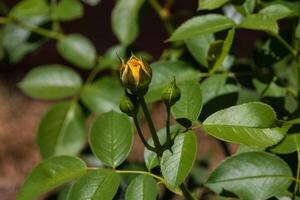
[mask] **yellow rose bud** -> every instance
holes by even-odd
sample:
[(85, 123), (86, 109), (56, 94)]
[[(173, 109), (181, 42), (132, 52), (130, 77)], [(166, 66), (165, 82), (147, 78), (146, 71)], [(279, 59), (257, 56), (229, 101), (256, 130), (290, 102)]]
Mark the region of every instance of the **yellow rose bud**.
[(123, 59), (121, 59), (121, 63), (122, 65), (120, 71), (120, 76), (123, 86), (128, 89), (133, 93), (140, 96), (144, 96), (147, 93), (149, 84), (150, 84), (152, 76), (152, 72), (150, 67), (143, 60), (138, 58), (132, 54), (132, 55), (126, 64)]

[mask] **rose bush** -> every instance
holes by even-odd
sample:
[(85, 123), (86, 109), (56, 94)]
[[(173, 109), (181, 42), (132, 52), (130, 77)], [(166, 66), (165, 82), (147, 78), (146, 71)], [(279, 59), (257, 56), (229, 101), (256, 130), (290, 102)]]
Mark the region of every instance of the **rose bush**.
[[(269, 199), (298, 199), (300, 178), (299, 93), (300, 75), (300, 5), (298, 0), (199, 0), (199, 7), (192, 11), (176, 8), (176, 0), (117, 0), (111, 15), (112, 30), (120, 43), (100, 55), (88, 38), (79, 34), (64, 34), (60, 23), (82, 17), (84, 4), (95, 5), (100, 2), (96, 0), (22, 0), (9, 10), (1, 0), (1, 58), (15, 64), (28, 54), (35, 51), (49, 39), (57, 41), (57, 51), (70, 65), (90, 72), (84, 81), (82, 75), (73, 68), (59, 64), (46, 64), (32, 69), (17, 86), (27, 95), (38, 100), (57, 100), (42, 117), (37, 133), (37, 141), (43, 160), (29, 174), (18, 195), (18, 200), (30, 200), (35, 199), (54, 189), (64, 185), (59, 192), (61, 198), (70, 200), (89, 199), (126, 199), (130, 200), (153, 199), (170, 199), (177, 195), (187, 199), (235, 198), (248, 200)], [(170, 45), (156, 61), (152, 61), (149, 53), (133, 49), (138, 34), (143, 12), (152, 8), (156, 12), (170, 37), (165, 39)], [(195, 162), (198, 148), (197, 140), (198, 128), (218, 140), (228, 157), (210, 172), (203, 164)], [(144, 145), (144, 165), (132, 166), (126, 159), (132, 147), (135, 131)], [(165, 128), (158, 130), (152, 119), (149, 105), (159, 101), (165, 102), (165, 113), (160, 119), (165, 122)], [(144, 119), (147, 123), (152, 137), (147, 139), (139, 123)], [(242, 43), (246, 43), (246, 47), (253, 50), (251, 55), (238, 55), (242, 49)], [(232, 155), (228, 148), (228, 143), (240, 144), (238, 150)], [(265, 33), (253, 42), (248, 37), (254, 31)], [(182, 14), (187, 15), (186, 20), (179, 25), (176, 18)], [(29, 40), (33, 34), (40, 36), (37, 40)]]

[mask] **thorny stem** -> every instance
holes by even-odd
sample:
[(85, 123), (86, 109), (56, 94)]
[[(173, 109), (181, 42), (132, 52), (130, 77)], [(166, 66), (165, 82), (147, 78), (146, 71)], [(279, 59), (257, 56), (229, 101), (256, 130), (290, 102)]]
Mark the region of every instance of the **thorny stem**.
[(133, 117), (133, 118), (135, 126), (136, 126), (137, 132), (142, 142), (147, 149), (151, 151), (155, 152), (155, 148), (148, 144), (148, 143), (145, 139), (142, 132), (141, 128), (140, 128), (138, 120), (136, 116)]

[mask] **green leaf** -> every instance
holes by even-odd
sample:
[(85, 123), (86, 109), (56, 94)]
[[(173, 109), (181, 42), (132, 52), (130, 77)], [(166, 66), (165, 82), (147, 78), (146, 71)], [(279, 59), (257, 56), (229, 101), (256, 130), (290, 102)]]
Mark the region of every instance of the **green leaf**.
[(23, 17), (41, 16), (45, 16), (49, 15), (49, 8), (48, 4), (46, 0), (23, 0), (21, 1), (13, 7), (9, 13), (9, 16), (12, 17), (22, 18)]
[(202, 102), (203, 100), (203, 104), (205, 104), (214, 98), (218, 96), (219, 96), (230, 93), (237, 92), (238, 90), (237, 86), (236, 86), (232, 84), (226, 84), (227, 76), (225, 75), (220, 74), (216, 74), (212, 76), (211, 76), (203, 81), (200, 86), (203, 96)]
[(213, 34), (210, 34), (206, 35), (196, 36), (189, 39), (185, 40), (185, 43), (189, 51), (196, 61), (202, 65), (206, 67), (208, 67), (207, 59), (208, 52), (210, 45), (214, 40), (214, 36)]
[[(5, 51), (6, 52), (10, 63), (14, 64), (18, 62), (26, 55), (34, 51), (38, 48), (43, 44), (45, 39), (44, 38), (33, 41), (28, 40), (32, 34), (30, 31), (19, 26), (11, 23), (4, 26), (3, 31), (3, 37), (2, 41), (3, 47)], [(24, 19), (22, 19), (23, 22), (31, 26), (40, 26), (45, 23), (48, 22), (48, 18), (43, 16), (34, 16), (36, 17), (31, 17)]]
[(233, 20), (225, 16), (220, 15), (216, 14), (208, 14), (206, 15), (194, 17), (188, 20), (178, 27), (169, 39), (169, 41), (172, 41), (185, 40), (196, 36), (205, 35), (220, 31), (225, 30), (234, 26), (235, 24)]
[(247, 29), (258, 30), (260, 30), (273, 33), (278, 34), (279, 28), (277, 22), (277, 20), (284, 18), (291, 15), (293, 13), (290, 9), (283, 5), (278, 4), (276, 5), (274, 4), (263, 9), (257, 14), (248, 15), (242, 22), (239, 26), (239, 27)]
[(173, 79), (174, 75), (176, 79), (176, 83), (179, 85), (181, 83), (186, 81), (199, 80), (201, 75), (198, 71), (193, 69), (192, 66), (187, 63), (180, 61), (159, 61), (161, 62), (156, 62), (152, 64), (151, 63), (152, 73), (152, 80), (149, 87), (149, 90), (146, 96), (146, 100), (149, 102), (158, 101), (161, 97), (161, 93), (166, 84), (167, 84)]
[(37, 138), (37, 142), (41, 153), (44, 159), (45, 158), (55, 155), (77, 155), (83, 147), (85, 142), (84, 125), (84, 118), (80, 107), (75, 103), (64, 102), (56, 104), (50, 108), (48, 112), (44, 115), (39, 125)]
[(208, 10), (212, 10), (220, 7), (224, 4), (228, 2), (230, 0), (200, 0), (198, 1), (199, 6), (198, 9), (203, 10), (207, 9)]
[(32, 200), (37, 198), (43, 194), (58, 186), (62, 185), (81, 176), (87, 171), (85, 163), (81, 160), (77, 158), (68, 156), (57, 156), (59, 157), (54, 157), (44, 160), (35, 167), (29, 175), (22, 186), (19, 194), (16, 200)]
[[(149, 171), (155, 167), (159, 165), (159, 161), (158, 161), (156, 153), (147, 149), (148, 148), (144, 148), (144, 156), (145, 164), (147, 168)], [(162, 129), (160, 129), (157, 133), (160, 143), (163, 144), (166, 142), (166, 129), (164, 128)], [(179, 126), (174, 125), (173, 127), (172, 125), (170, 129), (171, 135), (177, 134), (180, 130)], [(149, 145), (154, 146), (154, 143), (152, 137), (147, 141)]]
[(259, 101), (260, 97), (261, 98), (259, 94), (254, 90), (244, 87), (240, 87), (242, 88), (239, 88), (238, 93), (238, 97), (237, 104), (241, 104), (255, 101)]
[(67, 67), (60, 65), (43, 65), (45, 66), (40, 66), (30, 71), (25, 77), (18, 85), (21, 90), (27, 95), (33, 98), (49, 100), (58, 99), (68, 97), (77, 94), (82, 86), (82, 82), (81, 78), (79, 74), (73, 70)]
[(52, 14), (52, 18), (55, 20), (62, 21), (66, 21), (73, 20), (79, 18), (83, 16), (83, 8), (81, 3), (77, 0), (61, 0), (54, 8)]
[(244, 200), (267, 199), (286, 190), (292, 182), (292, 172), (288, 165), (281, 159), (271, 154), (263, 152), (246, 152), (248, 153), (243, 153), (230, 157), (219, 165), (211, 174), (207, 181), (206, 186), (217, 193), (228, 191), (236, 194), (239, 198)]
[(267, 7), (266, 7), (258, 12), (261, 14), (267, 15), (269, 17), (273, 20), (279, 20), (287, 17), (291, 15), (292, 13), (292, 11), (287, 7), (283, 5), (279, 4), (274, 4)]
[(90, 171), (80, 178), (73, 186), (70, 191), (68, 195), (68, 200), (84, 200), (91, 199), (112, 200), (117, 191), (120, 184), (120, 178), (119, 174), (115, 173), (114, 171), (103, 169), (100, 169), (96, 170)]
[(243, 5), (237, 6), (236, 5), (236, 9), (243, 15), (246, 16), (252, 14), (254, 12), (256, 4), (256, 0), (246, 0)]
[(299, 38), (300, 38), (300, 21), (299, 19), (298, 24), (296, 30), (296, 37)]
[(131, 148), (133, 141), (133, 129), (130, 122), (128, 117), (126, 115), (118, 113), (113, 111), (102, 114), (98, 117), (92, 125), (89, 137), (90, 144), (93, 152), (101, 161), (110, 166), (114, 168), (123, 162), (126, 158)]
[(222, 65), (231, 48), (235, 33), (235, 29), (234, 28), (229, 31), (228, 32), (227, 36), (223, 43), (222, 50), (220, 54), (221, 55), (217, 55), (217, 59), (215, 60), (214, 65), (213, 64), (211, 71), (210, 69), (210, 73), (212, 73), (219, 69)]
[(298, 102), (297, 97), (290, 95), (292, 94), (287, 94), (285, 97), (284, 104), (284, 108), (290, 113), (292, 113), (296, 111), (299, 105), (298, 106)]
[(300, 134), (298, 133), (294, 133), (292, 134), (288, 134), (280, 144), (271, 149), (272, 152), (280, 154), (287, 154), (300, 150)]
[(100, 113), (107, 112), (111, 110), (118, 111), (119, 113), (119, 102), (120, 98), (123, 93), (119, 80), (115, 78), (108, 77), (104, 77), (94, 82), (93, 84), (87, 85), (83, 88), (81, 95), (81, 99), (84, 104), (88, 107), (90, 111), (96, 113)]
[(262, 4), (264, 7), (272, 5), (277, 4), (283, 5), (290, 9), (293, 13), (292, 12), (292, 16), (297, 17), (299, 16), (300, 12), (300, 5), (298, 1), (294, 1), (278, 0), (273, 0), (275, 1), (265, 2), (267, 1), (262, 1)]
[(74, 34), (66, 36), (63, 39), (59, 40), (57, 48), (61, 56), (71, 63), (81, 68), (88, 69), (93, 68), (95, 64), (96, 58), (96, 50), (92, 43), (89, 40), (89, 39), (81, 35), (77, 34)]
[(156, 200), (158, 195), (159, 190), (156, 182), (152, 177), (145, 175), (141, 175), (137, 177), (129, 184), (129, 185), (126, 192), (125, 200)]
[(181, 184), (189, 173), (193, 166), (196, 157), (197, 151), (197, 140), (196, 135), (191, 131), (178, 135), (175, 139), (174, 144), (172, 148), (173, 153), (168, 150), (164, 152), (161, 161), (161, 170), (166, 182), (170, 188), (174, 189)]
[[(106, 50), (104, 54), (99, 58), (99, 63), (98, 67), (102, 69), (108, 68), (111, 69), (115, 70), (119, 70), (120, 66), (120, 60), (115, 58), (117, 58), (117, 56), (121, 57), (126, 57), (126, 48), (121, 45), (114, 45)], [(143, 59), (145, 59), (144, 56)]]
[(254, 30), (260, 30), (277, 34), (279, 30), (278, 24), (277, 23), (275, 19), (273, 19), (267, 15), (261, 14), (251, 14), (253, 15), (249, 15), (245, 18), (244, 19), (240, 25), (239, 23), (239, 27), (242, 28)]
[(258, 102), (252, 102), (234, 106), (221, 110), (213, 114), (206, 119), (203, 123), (203, 127), (206, 132), (211, 135), (219, 139), (230, 142), (242, 144), (255, 147), (263, 148), (274, 145), (280, 141), (284, 136), (289, 126), (278, 127), (279, 123), (276, 117), (274, 110), (269, 106), (265, 104)]
[(112, 12), (112, 28), (114, 33), (117, 37), (120, 42), (125, 46), (129, 45), (135, 40), (138, 35), (139, 30), (138, 29), (138, 22), (140, 10), (145, 1), (146, 0), (118, 0)]
[(253, 84), (256, 89), (258, 93), (262, 94), (263, 96), (274, 97), (282, 97), (286, 96), (287, 91), (286, 88), (279, 86), (276, 83), (272, 82), (268, 84), (263, 83), (261, 82), (257, 79), (253, 79)]
[(187, 81), (179, 84), (178, 82), (178, 86), (181, 92), (181, 96), (179, 101), (171, 108), (171, 111), (175, 119), (180, 123), (180, 119), (187, 119), (191, 122), (197, 121), (198, 118), (200, 114), (202, 107), (202, 94), (200, 86), (197, 82), (193, 81)]

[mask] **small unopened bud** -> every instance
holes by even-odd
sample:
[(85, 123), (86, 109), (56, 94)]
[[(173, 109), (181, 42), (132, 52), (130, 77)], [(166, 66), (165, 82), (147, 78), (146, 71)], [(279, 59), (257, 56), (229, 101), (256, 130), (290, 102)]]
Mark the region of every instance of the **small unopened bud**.
[(181, 95), (180, 90), (177, 86), (176, 83), (175, 76), (172, 81), (168, 84), (166, 86), (163, 90), (162, 95), (162, 99), (167, 106), (170, 107), (174, 105), (180, 98)]
[(132, 55), (126, 64), (122, 58), (121, 60), (121, 64), (120, 75), (121, 81), (124, 87), (128, 89), (133, 93), (139, 96), (143, 96), (147, 93), (149, 85), (151, 81), (152, 76), (152, 72), (150, 66), (141, 59), (138, 58), (132, 54)]
[(138, 100), (137, 100), (135, 96), (126, 92), (125, 93), (123, 97), (122, 97), (120, 102), (119, 107), (121, 111), (129, 116), (133, 116), (132, 117), (137, 115), (139, 108)]

